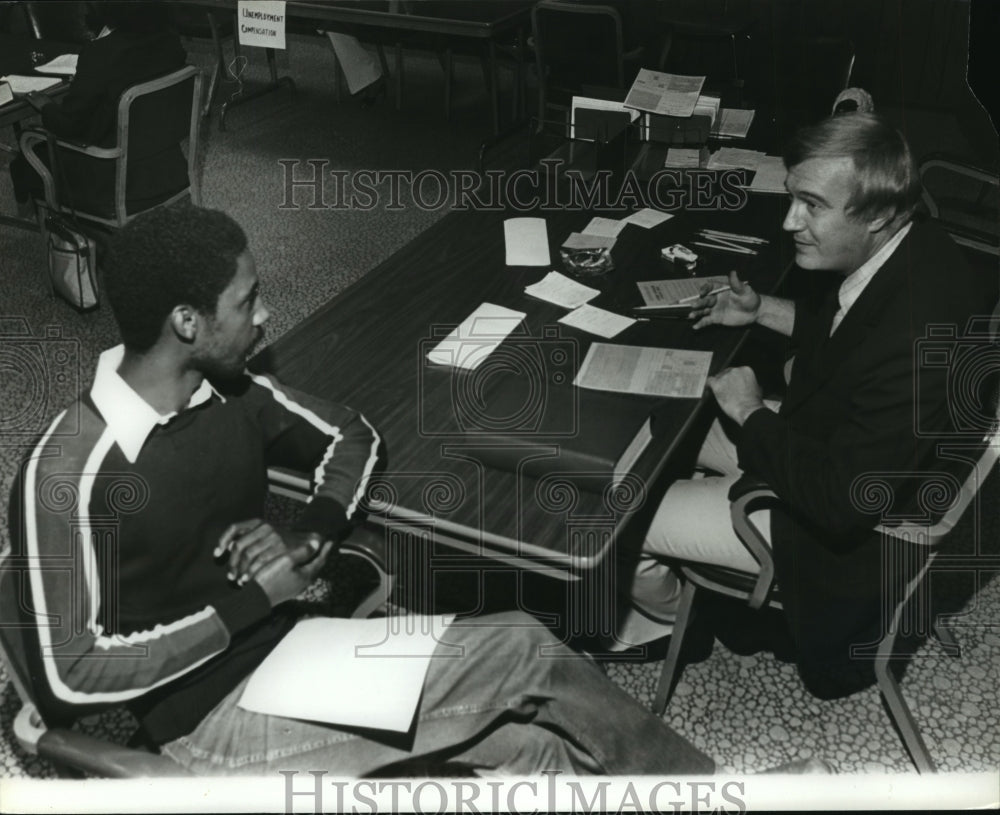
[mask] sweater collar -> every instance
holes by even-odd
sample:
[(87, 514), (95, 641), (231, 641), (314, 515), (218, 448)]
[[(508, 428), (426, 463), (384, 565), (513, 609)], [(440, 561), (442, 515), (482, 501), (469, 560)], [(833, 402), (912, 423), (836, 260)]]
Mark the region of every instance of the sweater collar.
[[(124, 356), (124, 345), (119, 345), (103, 352), (100, 356), (90, 394), (95, 405), (103, 417), (116, 442), (129, 462), (134, 464), (141, 449), (149, 435), (157, 425), (165, 425), (179, 413), (175, 411), (165, 415), (160, 414), (122, 379), (118, 371)], [(207, 379), (203, 379), (200, 385), (193, 393), (184, 409), (190, 409), (207, 401), (214, 395), (225, 401)]]

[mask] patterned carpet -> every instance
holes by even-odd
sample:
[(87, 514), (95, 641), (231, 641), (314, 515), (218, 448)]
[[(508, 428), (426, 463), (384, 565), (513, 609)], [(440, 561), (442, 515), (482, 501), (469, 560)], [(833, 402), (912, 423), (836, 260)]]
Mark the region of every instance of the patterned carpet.
[[(232, 111), (225, 134), (206, 126), (202, 148), (204, 205), (229, 211), (247, 229), (272, 315), (267, 337), (271, 341), (441, 217), (445, 210), (423, 211), (404, 199), (401, 211), (279, 208), (286, 195), (280, 158), (328, 160), (328, 169), (472, 168), (489, 127), (478, 64), (459, 62), (452, 119), (444, 120), (441, 72), (435, 59), (408, 55), (406, 96), (399, 112), (385, 98), (366, 111), (354, 99), (336, 103), (331, 88), (332, 59), (323, 40), (292, 38), (287, 60), (300, 88), (294, 94), (285, 89)], [(804, 690), (794, 668), (765, 652), (740, 656), (717, 641), (709, 658), (686, 667), (665, 719), (729, 771), (748, 774), (795, 759), (816, 756), (828, 760), (839, 773), (908, 773), (912, 769), (874, 688), (839, 701), (817, 701)], [(948, 609), (962, 611), (956, 627), (962, 649), (960, 658), (947, 658), (932, 643), (922, 646), (911, 661), (902, 685), (941, 771), (995, 771), (1000, 764), (1000, 725), (997, 702), (1000, 685), (1000, 584), (994, 572), (933, 581), (935, 593)], [(0, 445), (0, 493), (7, 496), (21, 451), (18, 446), (87, 380), (99, 351), (117, 341), (108, 308), (82, 316), (49, 296), (43, 279), (44, 256), (37, 236), (0, 229), (1, 350), (45, 336), (47, 326), (56, 328), (80, 363), (71, 376), (45, 382), (41, 399), (23, 371), (4, 362), (0, 415), (5, 420)], [(996, 564), (1000, 483), (995, 475), (983, 489), (980, 518), (963, 521), (949, 545), (959, 552), (983, 552)], [(52, 770), (14, 745), (10, 725), (19, 703), (5, 676), (0, 676), (0, 747), (4, 776), (49, 777)], [(655, 661), (605, 663), (609, 676), (642, 703), (650, 703), (661, 664)], [(117, 712), (83, 724), (84, 729), (125, 737), (133, 722)], [(210, 66), (208, 50), (201, 43), (192, 45), (194, 62)], [(11, 209), (9, 190), (0, 183), (0, 208)], [(245, 75), (253, 82), (264, 74), (258, 60)], [(233, 89), (223, 84), (218, 104)]]

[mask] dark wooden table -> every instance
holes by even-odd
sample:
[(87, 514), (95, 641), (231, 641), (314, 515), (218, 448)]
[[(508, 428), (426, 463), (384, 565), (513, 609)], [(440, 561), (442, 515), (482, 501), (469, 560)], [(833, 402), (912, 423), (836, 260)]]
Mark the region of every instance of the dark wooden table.
[[(552, 268), (561, 269), (558, 248), (572, 231), (580, 231), (594, 213), (552, 208), (544, 213), (554, 265), (534, 268), (505, 266), (503, 218), (524, 213), (469, 211), (451, 213), (262, 352), (250, 367), (273, 372), (288, 385), (359, 408), (385, 437), (389, 469), (372, 485), (371, 520), (402, 533), (410, 533), (471, 555), (500, 559), (512, 566), (577, 574), (603, 564), (629, 520), (641, 507), (709, 398), (663, 400), (620, 394), (622, 403), (639, 400), (659, 409), (666, 430), (649, 445), (637, 463), (633, 480), (617, 491), (591, 492), (573, 487), (556, 477), (530, 478), (480, 464), (468, 450), (476, 441), (457, 431), (459, 415), (489, 390), (491, 360), (508, 368), (519, 355), (526, 360), (523, 377), (533, 377), (542, 399), (578, 399), (578, 410), (588, 410), (592, 392), (570, 385), (592, 341), (600, 338), (556, 323), (567, 311), (524, 294), (524, 287), (539, 280)], [(642, 301), (634, 281), (685, 275), (659, 256), (660, 247), (692, 239), (695, 228), (707, 226), (771, 239), (756, 257), (703, 250), (697, 275), (724, 274), (735, 268), (763, 292), (772, 290), (791, 260), (791, 250), (778, 235), (785, 203), (782, 196), (753, 195), (739, 212), (721, 212), (718, 205), (699, 213), (689, 210), (650, 230), (629, 224), (620, 235), (614, 250), (616, 269), (604, 279), (583, 281), (603, 292), (593, 304), (624, 314)], [(477, 371), (462, 371), (430, 364), (426, 352), (484, 301), (525, 312), (524, 334), (512, 337)], [(663, 319), (637, 323), (607, 342), (713, 351), (712, 373), (728, 364), (742, 341), (743, 332), (721, 327), (694, 332), (686, 321)]]
[[(530, 25), (530, 13), (533, 3), (529, 0), (427, 0), (402, 4), (385, 0), (368, 1), (358, 0), (290, 0), (286, 4), (287, 19), (300, 27), (305, 24), (318, 28), (352, 34), (364, 40), (424, 46), (436, 44), (446, 47), (452, 44), (467, 44), (485, 59), (489, 77), (493, 131), (500, 132), (500, 120), (497, 63), (497, 45), (507, 39), (518, 42), (515, 52), (518, 75), (515, 81), (519, 87), (522, 74), (525, 33)], [(174, 0), (185, 5), (234, 11), (237, 5), (235, 0)]]

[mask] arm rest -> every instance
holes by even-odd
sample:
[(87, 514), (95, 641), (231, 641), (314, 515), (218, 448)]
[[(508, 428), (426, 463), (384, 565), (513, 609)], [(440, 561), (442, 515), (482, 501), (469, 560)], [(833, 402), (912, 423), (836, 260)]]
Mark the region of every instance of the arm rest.
[(340, 553), (360, 557), (374, 567), (379, 576), (379, 585), (359, 603), (352, 616), (359, 619), (366, 618), (385, 607), (391, 595), (395, 580), (395, 565), (387, 555), (387, 546), (382, 528), (356, 527), (346, 540), (340, 544)]
[(30, 165), (42, 179), (46, 204), (49, 209), (56, 211), (60, 209), (57, 186), (53, 171), (39, 156), (36, 151), (39, 145), (54, 145), (60, 150), (66, 150), (100, 159), (114, 160), (122, 154), (120, 148), (100, 148), (60, 139), (54, 139), (47, 131), (32, 128), (24, 131), (20, 136), (19, 143), (21, 152)]
[(189, 771), (169, 758), (160, 754), (131, 749), (66, 728), (47, 729), (33, 704), (25, 703), (15, 718), (13, 729), (19, 745), (28, 753), (39, 756), (60, 766), (84, 773), (89, 776), (113, 778), (154, 777), (172, 777), (190, 775)]
[(110, 778), (159, 777), (174, 777), (191, 775), (190, 771), (165, 755), (136, 750), (106, 742), (73, 730), (58, 728), (44, 732), (38, 743), (38, 755), (59, 765), (75, 769), (92, 776)]
[(731, 487), (729, 494), (731, 505), (731, 518), (734, 531), (760, 565), (760, 572), (748, 602), (749, 608), (758, 609), (765, 604), (774, 584), (774, 563), (770, 544), (749, 517), (750, 512), (761, 507), (761, 505), (780, 501), (776, 494), (763, 482), (755, 478), (744, 476)]

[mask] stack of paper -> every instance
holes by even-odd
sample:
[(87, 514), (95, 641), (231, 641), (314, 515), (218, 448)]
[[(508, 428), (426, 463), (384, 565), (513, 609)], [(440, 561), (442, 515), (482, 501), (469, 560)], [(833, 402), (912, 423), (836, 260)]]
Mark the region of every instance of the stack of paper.
[(741, 138), (746, 137), (755, 114), (754, 110), (723, 108), (711, 133), (722, 137)]
[(625, 108), (624, 103), (607, 100), (573, 96), (571, 102), (571, 127), (570, 138), (581, 138), (576, 132), (577, 111), (581, 109), (602, 110), (616, 112), (627, 112), (630, 117), (630, 121), (634, 123), (639, 117), (638, 111)]
[(718, 123), (721, 101), (718, 97), (700, 95), (698, 99), (693, 112), (694, 116), (706, 116), (710, 118), (713, 127)]
[(694, 112), (705, 80), (705, 76), (684, 76), (654, 71), (644, 68), (639, 71), (623, 106), (658, 114), (679, 117), (690, 117)]
[(761, 161), (766, 155), (763, 151), (759, 151), (737, 148), (723, 147), (711, 155), (707, 165), (708, 169), (734, 169), (743, 168), (756, 170)]

